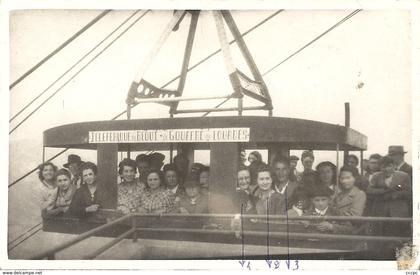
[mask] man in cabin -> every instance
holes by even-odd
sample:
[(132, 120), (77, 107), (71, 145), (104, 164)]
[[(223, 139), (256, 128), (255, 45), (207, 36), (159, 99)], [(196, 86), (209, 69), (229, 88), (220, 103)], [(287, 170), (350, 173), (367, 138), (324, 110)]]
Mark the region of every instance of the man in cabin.
[(366, 174), (365, 173), (365, 178), (370, 182), (372, 178), (373, 174), (374, 174), (381, 171), (379, 163), (382, 157), (380, 154), (371, 154), (368, 160), (368, 170)]
[(405, 162), (404, 157), (404, 155), (408, 152), (404, 151), (404, 147), (399, 145), (397, 146), (393, 145), (395, 146), (389, 146), (388, 151), (388, 155), (393, 159), (395, 166), (396, 170), (399, 171), (404, 172), (408, 174), (411, 180), (412, 180), (412, 166)]
[(71, 175), (71, 183), (77, 187), (78, 189), (83, 183), (83, 182), (80, 169), (83, 162), (80, 157), (80, 156), (73, 154), (69, 154), (68, 157), (67, 163), (66, 163), (62, 166), (64, 167), (70, 171)]
[[(373, 197), (372, 214), (373, 216), (386, 217), (409, 217), (412, 197), (412, 192), (411, 181), (409, 175), (403, 172), (395, 170), (395, 164), (392, 158), (385, 156), (380, 161), (381, 172), (374, 174), (366, 193)], [(378, 224), (375, 230), (378, 234), (395, 235), (400, 235), (403, 231), (400, 224), (386, 223)]]
[(301, 179), (301, 183), (305, 185), (306, 186), (315, 184), (317, 179), (317, 175), (316, 171), (312, 169), (313, 164), (315, 159), (314, 160), (314, 155), (312, 150), (307, 150), (302, 152), (301, 159), (302, 164), (304, 168), (304, 170), (298, 177), (302, 178)]
[(297, 170), (297, 164), (299, 160), (299, 157), (293, 155), (289, 157), (290, 169), (290, 180), (297, 182), (298, 182), (302, 179), (300, 179), (300, 174)]
[(291, 199), (295, 190), (298, 186), (298, 182), (290, 180), (290, 163), (288, 159), (279, 157), (281, 158), (276, 158), (273, 162), (273, 169), (276, 177), (274, 185), (276, 192), (280, 193), (280, 194), (284, 195), (286, 208), (288, 209), (292, 207), (292, 201)]
[(139, 174), (139, 180), (140, 182), (145, 183), (146, 179), (145, 178), (146, 173), (150, 167), (150, 156), (145, 154), (138, 154), (135, 160)]

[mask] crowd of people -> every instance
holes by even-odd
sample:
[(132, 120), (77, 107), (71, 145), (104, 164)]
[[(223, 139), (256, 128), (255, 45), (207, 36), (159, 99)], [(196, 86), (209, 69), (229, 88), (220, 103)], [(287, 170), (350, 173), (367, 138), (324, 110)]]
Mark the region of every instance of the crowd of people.
[[(257, 151), (251, 152), (247, 159), (243, 151), (237, 173), (236, 192), (232, 200), (236, 213), (265, 215), (310, 216), (357, 216), (406, 217), (412, 216), (412, 167), (404, 161), (405, 152), (403, 146), (390, 146), (387, 155), (373, 154), (361, 164), (357, 156), (351, 154), (345, 157), (344, 165), (339, 169), (332, 162), (322, 161), (313, 169), (315, 158), (312, 151), (304, 151), (301, 156), (277, 157), (269, 164), (263, 162), (261, 154)], [(209, 213), (210, 167), (197, 163), (190, 164), (188, 158), (182, 154), (176, 155), (171, 164), (164, 164), (165, 156), (157, 152), (150, 154), (140, 154), (134, 159), (125, 158), (119, 163), (118, 172), (120, 179), (118, 183), (117, 210), (122, 214), (135, 212), (144, 213), (173, 213), (194, 214)], [(60, 169), (50, 162), (43, 163), (39, 167), (40, 186), (36, 192), (44, 217), (63, 215), (85, 217), (97, 212), (110, 196), (97, 180), (98, 169), (94, 163), (84, 161), (77, 155), (69, 155), (67, 163)], [(354, 222), (307, 221), (301, 222), (304, 226), (322, 232), (333, 232), (355, 234), (360, 230), (359, 224)], [(402, 228), (395, 224), (374, 227), (378, 234), (399, 235), (403, 231), (410, 232), (409, 226)], [(304, 171), (297, 171), (297, 165), (300, 160)], [(360, 163), (362, 174), (358, 169)]]

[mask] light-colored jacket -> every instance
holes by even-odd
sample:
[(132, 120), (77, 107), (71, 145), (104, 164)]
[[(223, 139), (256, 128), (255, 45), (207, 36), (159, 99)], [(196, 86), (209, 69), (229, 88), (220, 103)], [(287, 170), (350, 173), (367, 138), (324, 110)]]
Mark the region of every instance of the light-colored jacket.
[(366, 194), (357, 187), (355, 186), (349, 191), (345, 190), (341, 190), (334, 199), (333, 204), (338, 216), (362, 216), (365, 207), (366, 201)]

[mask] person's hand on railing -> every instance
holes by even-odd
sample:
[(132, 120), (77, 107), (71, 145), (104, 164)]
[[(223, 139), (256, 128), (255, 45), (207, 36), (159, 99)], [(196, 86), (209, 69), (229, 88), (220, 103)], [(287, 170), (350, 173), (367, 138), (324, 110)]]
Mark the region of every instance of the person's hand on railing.
[(332, 231), (334, 227), (334, 225), (332, 223), (325, 221), (322, 222), (316, 225), (317, 230), (322, 231), (320, 232)]
[(96, 212), (99, 208), (100, 205), (98, 204), (94, 204), (92, 205), (91, 205), (85, 208), (85, 211), (88, 213)]
[(179, 210), (180, 213), (183, 214), (189, 214), (188, 210), (183, 207), (180, 207)]

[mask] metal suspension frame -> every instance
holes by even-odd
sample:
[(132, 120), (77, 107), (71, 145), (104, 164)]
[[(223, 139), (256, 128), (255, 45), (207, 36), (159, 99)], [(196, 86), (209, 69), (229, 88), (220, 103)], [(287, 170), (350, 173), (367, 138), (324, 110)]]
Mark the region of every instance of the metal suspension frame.
[[(271, 117), (272, 113), (272, 104), (270, 94), (261, 74), (257, 67), (245, 42), (230, 12), (228, 11), (212, 11), (224, 61), (231, 84), (233, 89), (233, 93), (223, 96), (191, 97), (182, 97), (186, 80), (200, 11), (176, 11), (161, 35), (158, 39), (147, 57), (140, 67), (130, 87), (126, 101), (127, 105), (127, 119), (131, 119), (131, 108), (140, 103), (148, 103), (152, 102), (166, 105), (170, 107), (169, 114), (173, 118), (175, 114), (186, 113), (199, 113), (206, 112), (206, 116), (209, 112), (236, 111), (241, 116), (244, 110), (268, 110)], [(191, 14), (189, 29), (185, 47), (179, 82), (176, 90), (170, 90), (160, 89), (145, 80), (143, 77), (148, 68), (168, 38), (172, 31), (176, 31), (187, 13)], [(179, 101), (218, 99), (218, 97), (227, 101), (232, 98), (237, 99), (237, 107), (229, 108), (216, 108), (193, 109), (178, 110)], [(249, 78), (237, 69), (234, 64), (224, 23), (226, 23), (236, 42), (251, 72), (254, 79)], [(243, 96), (248, 96), (257, 100), (263, 103), (263, 105), (255, 106), (243, 106)], [(260, 87), (261, 94), (250, 91), (241, 82), (241, 78)], [(137, 90), (142, 89), (141, 93)]]

